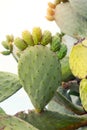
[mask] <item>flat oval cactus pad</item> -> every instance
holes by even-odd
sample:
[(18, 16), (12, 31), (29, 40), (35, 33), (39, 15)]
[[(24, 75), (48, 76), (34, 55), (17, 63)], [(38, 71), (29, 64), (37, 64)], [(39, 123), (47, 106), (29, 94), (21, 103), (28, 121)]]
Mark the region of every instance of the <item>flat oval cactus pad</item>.
[(87, 75), (87, 55), (86, 57), (87, 53), (87, 48), (86, 43), (87, 45), (87, 39), (85, 40), (84, 40), (81, 42), (80, 42), (73, 46), (73, 47), (70, 53), (69, 62), (71, 70), (74, 75), (80, 79), (82, 79), (86, 77)]
[(40, 45), (35, 45), (37, 46), (32, 46), (26, 49), (19, 59), (18, 68), (19, 77), (21, 82), (24, 87), (25, 90), (29, 96), (34, 106), (39, 113), (51, 99), (53, 97), (56, 90), (60, 84), (61, 82), (61, 69), (60, 63), (56, 54), (57, 53), (52, 52), (48, 47)]

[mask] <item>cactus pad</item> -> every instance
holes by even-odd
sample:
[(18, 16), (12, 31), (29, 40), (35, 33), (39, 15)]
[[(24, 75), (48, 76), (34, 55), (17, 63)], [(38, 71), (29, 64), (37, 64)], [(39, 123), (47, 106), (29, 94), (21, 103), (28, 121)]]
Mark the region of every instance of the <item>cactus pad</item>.
[(24, 114), (24, 117), (22, 112), (22, 116), (21, 114), (20, 116), (21, 113), (19, 113), (18, 117), (25, 120), (27, 122), (31, 124), (35, 127), (39, 129), (40, 130), (76, 130), (78, 128), (87, 124), (87, 117), (86, 115), (84, 116), (71, 115), (67, 114), (59, 113), (60, 112), (45, 111), (41, 113), (36, 113), (35, 111), (31, 111), (27, 114)]
[(80, 94), (81, 102), (85, 110), (87, 111), (87, 79), (82, 79), (80, 83)]
[(49, 49), (48, 47), (39, 45), (35, 45), (37, 46), (32, 46), (26, 49), (22, 55), (21, 56), (19, 60), (18, 67), (18, 71), (20, 80), (24, 87), (24, 88), (30, 97), (31, 100), (33, 104), (37, 111), (40, 111), (44, 109), (44, 108), (51, 99), (53, 96), (56, 90), (61, 83), (61, 74), (60, 63), (58, 59), (56, 54)]
[(86, 39), (84, 40), (81, 42), (80, 42), (73, 46), (73, 47), (70, 54), (69, 60), (70, 68), (73, 74), (80, 79), (85, 78), (87, 75), (87, 56), (86, 58), (87, 53), (87, 49), (86, 44), (87, 44), (87, 40)]
[(16, 92), (22, 87), (20, 83), (17, 75), (15, 74), (10, 73), (8, 72), (4, 72), (0, 71), (0, 102), (6, 99), (12, 95)]
[(62, 81), (67, 81), (71, 80), (75, 78), (72, 73), (70, 69), (69, 62), (69, 57), (65, 56), (67, 57), (65, 57), (60, 61), (61, 63), (62, 77)]
[(0, 130), (38, 130), (38, 129), (34, 127), (30, 124), (14, 116), (10, 116), (2, 113), (0, 113)]
[(87, 18), (87, 0), (69, 0), (72, 7), (72, 8), (82, 16), (86, 18)]
[(69, 35), (73, 37), (82, 38), (86, 36), (87, 36), (87, 28), (86, 30), (87, 26), (87, 20), (83, 17), (74, 11), (69, 2), (65, 2), (67, 3), (58, 4), (55, 9), (55, 14), (54, 18), (55, 16), (55, 21), (60, 29), (61, 29), (62, 33), (63, 31), (64, 33)]

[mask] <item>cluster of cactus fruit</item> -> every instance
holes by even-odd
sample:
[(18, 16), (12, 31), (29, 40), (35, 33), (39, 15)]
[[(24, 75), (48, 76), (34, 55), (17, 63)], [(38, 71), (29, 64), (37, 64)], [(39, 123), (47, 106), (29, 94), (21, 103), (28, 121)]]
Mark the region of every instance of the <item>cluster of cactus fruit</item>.
[[(16, 113), (14, 116), (8, 115), (0, 108), (0, 130), (47, 130), (86, 130), (87, 128), (87, 88), (87, 56), (86, 58), (87, 50), (86, 27), (87, 23), (86, 18), (86, 0), (80, 1), (82, 0), (55, 0), (54, 4), (49, 2), (49, 6), (47, 15), (47, 19), (51, 20), (55, 20), (55, 21), (61, 29), (61, 33), (56, 33), (54, 36), (49, 30), (42, 31), (40, 27), (34, 27), (31, 32), (27, 30), (23, 31), (21, 37), (16, 37), (16, 38), (12, 35), (6, 35), (6, 39), (2, 43), (5, 50), (0, 53), (4, 55), (8, 55), (12, 54), (16, 60), (18, 64), (18, 75), (13, 73), (0, 71), (0, 102), (4, 101), (15, 93), (23, 87), (30, 99), (34, 107), (34, 110), (28, 110), (27, 113), (23, 111)], [(69, 55), (67, 55), (67, 46), (63, 42), (63, 38), (66, 34), (73, 37), (77, 39), (77, 41), (72, 48)]]
[(34, 27), (32, 30), (32, 34), (30, 31), (26, 30), (22, 32), (22, 37), (16, 37), (15, 39), (13, 35), (8, 35), (6, 36), (6, 40), (1, 42), (3, 43), (2, 44), (6, 50), (7, 51), (4, 51), (0, 52), (4, 55), (9, 55), (10, 53), (14, 53), (14, 49), (12, 48), (16, 47), (17, 47), (17, 48), (20, 52), (20, 53), (16, 52), (18, 56), (19, 55), (20, 55), (23, 50), (24, 51), (27, 48), (31, 46), (40, 45), (45, 46), (49, 44), (50, 46), (50, 51), (51, 49), (54, 53), (55, 51), (58, 57), (58, 59), (61, 59), (66, 55), (67, 51), (67, 47), (66, 45), (62, 43), (62, 38), (64, 34), (63, 33), (59, 34), (61, 33), (57, 33), (54, 35), (52, 35), (50, 31), (46, 30), (43, 31), (43, 33), (40, 27)]

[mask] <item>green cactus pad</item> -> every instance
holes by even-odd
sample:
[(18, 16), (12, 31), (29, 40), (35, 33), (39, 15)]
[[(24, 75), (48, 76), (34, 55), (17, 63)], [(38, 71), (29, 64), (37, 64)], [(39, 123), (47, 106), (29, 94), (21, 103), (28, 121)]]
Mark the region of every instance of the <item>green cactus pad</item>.
[(4, 72), (0, 71), (0, 102), (6, 99), (15, 93), (22, 87), (20, 83), (17, 75), (15, 74), (10, 73), (8, 72)]
[(69, 57), (65, 56), (67, 57), (65, 57), (60, 61), (61, 65), (62, 75), (62, 81), (67, 81), (71, 80), (75, 78), (72, 73), (70, 69), (69, 62)]
[(65, 2), (67, 3), (58, 4), (55, 9), (55, 14), (54, 18), (55, 16), (55, 21), (62, 32), (73, 37), (78, 38), (82, 38), (87, 36), (87, 20), (83, 17), (74, 11), (69, 2)]
[(75, 11), (87, 19), (87, 0), (69, 0), (72, 7)]
[(22, 112), (22, 115), (20, 112), (18, 116), (18, 117), (26, 121), (31, 124), (35, 127), (39, 129), (40, 130), (75, 130), (80, 127), (83, 126), (87, 125), (87, 117), (86, 115), (84, 116), (71, 115), (67, 114), (59, 113), (57, 112), (47, 111), (40, 113), (36, 113), (35, 111), (31, 111), (27, 114), (24, 113), (24, 117)]
[(87, 56), (86, 58), (87, 52), (87, 39), (83, 40), (79, 42), (72, 47), (72, 49), (70, 53), (69, 60), (70, 68), (74, 76), (79, 77), (77, 78), (82, 79), (86, 77), (87, 75)]
[(21, 56), (19, 60), (18, 67), (18, 71), (20, 80), (24, 87), (24, 88), (30, 97), (31, 100), (33, 104), (37, 111), (42, 111), (49, 101), (50, 101), (59, 85), (61, 84), (61, 72), (60, 63), (58, 59), (56, 54), (49, 49), (48, 47), (39, 45), (35, 45), (37, 46), (32, 46), (26, 49), (22, 55)]
[(80, 94), (81, 102), (85, 110), (87, 111), (87, 79), (82, 79), (80, 83)]
[(10, 116), (2, 113), (0, 113), (0, 130), (39, 130), (30, 124), (14, 116)]

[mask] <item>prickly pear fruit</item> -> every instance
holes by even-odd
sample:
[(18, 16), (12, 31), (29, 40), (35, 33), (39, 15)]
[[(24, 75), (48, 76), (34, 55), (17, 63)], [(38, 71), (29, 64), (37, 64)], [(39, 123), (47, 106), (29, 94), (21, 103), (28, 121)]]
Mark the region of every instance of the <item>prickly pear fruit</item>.
[(80, 97), (82, 105), (87, 112), (87, 79), (82, 79), (80, 83)]
[(0, 52), (1, 54), (6, 55), (10, 55), (11, 51), (7, 50), (8, 51), (4, 51)]
[(12, 73), (6, 72), (4, 72), (0, 71), (0, 102), (3, 101), (18, 91), (22, 86), (20, 83), (20, 82), (17, 75)]
[(50, 43), (52, 38), (52, 35), (50, 31), (46, 30), (42, 33), (44, 34), (42, 36), (41, 43), (42, 45), (46, 45)]
[(65, 44), (61, 44), (60, 50), (58, 52), (57, 50), (57, 55), (59, 59), (62, 59), (66, 56), (67, 52), (67, 46)]
[(61, 45), (61, 41), (60, 37), (59, 37), (56, 35), (55, 34), (52, 38), (52, 41), (50, 45), (51, 45), (50, 49), (55, 52), (59, 50)]
[(78, 13), (87, 19), (87, 0), (69, 0), (70, 3), (73, 9)]
[(34, 46), (34, 42), (31, 34), (28, 30), (26, 30), (22, 32), (22, 37), (23, 39), (27, 44), (32, 46), (33, 44)]
[(6, 35), (6, 41), (9, 42), (13, 42), (14, 40), (14, 36), (12, 35)]
[(47, 104), (50, 101), (59, 85), (61, 84), (61, 70), (60, 63), (58, 59), (56, 54), (49, 49), (48, 47), (39, 45), (37, 45), (33, 47), (33, 46), (30, 47), (25, 50), (24, 51), (19, 60), (18, 65), (18, 71), (19, 77), (21, 82), (24, 87), (25, 90), (30, 97), (32, 103), (36, 109), (37, 112), (41, 112)]
[(86, 77), (87, 75), (87, 56), (86, 58), (87, 52), (87, 39), (86, 39), (84, 40), (83, 40), (79, 42), (73, 46), (70, 53), (69, 60), (70, 68), (74, 76), (79, 77), (77, 78), (82, 79)]
[(32, 30), (32, 35), (35, 46), (36, 45), (40, 43), (42, 35), (42, 31), (40, 27), (34, 27)]
[(7, 41), (2, 41), (1, 43), (5, 49), (9, 50), (9, 45)]
[(55, 16), (55, 21), (62, 32), (66, 34), (79, 39), (80, 38), (86, 37), (87, 35), (87, 28), (86, 30), (87, 26), (87, 19), (86, 19), (74, 11), (69, 2), (65, 2), (67, 3), (62, 3), (57, 5), (55, 9), (55, 13), (54, 18)]
[(27, 44), (20, 38), (18, 37), (14, 39), (14, 43), (16, 47), (22, 51), (23, 50), (27, 47)]

